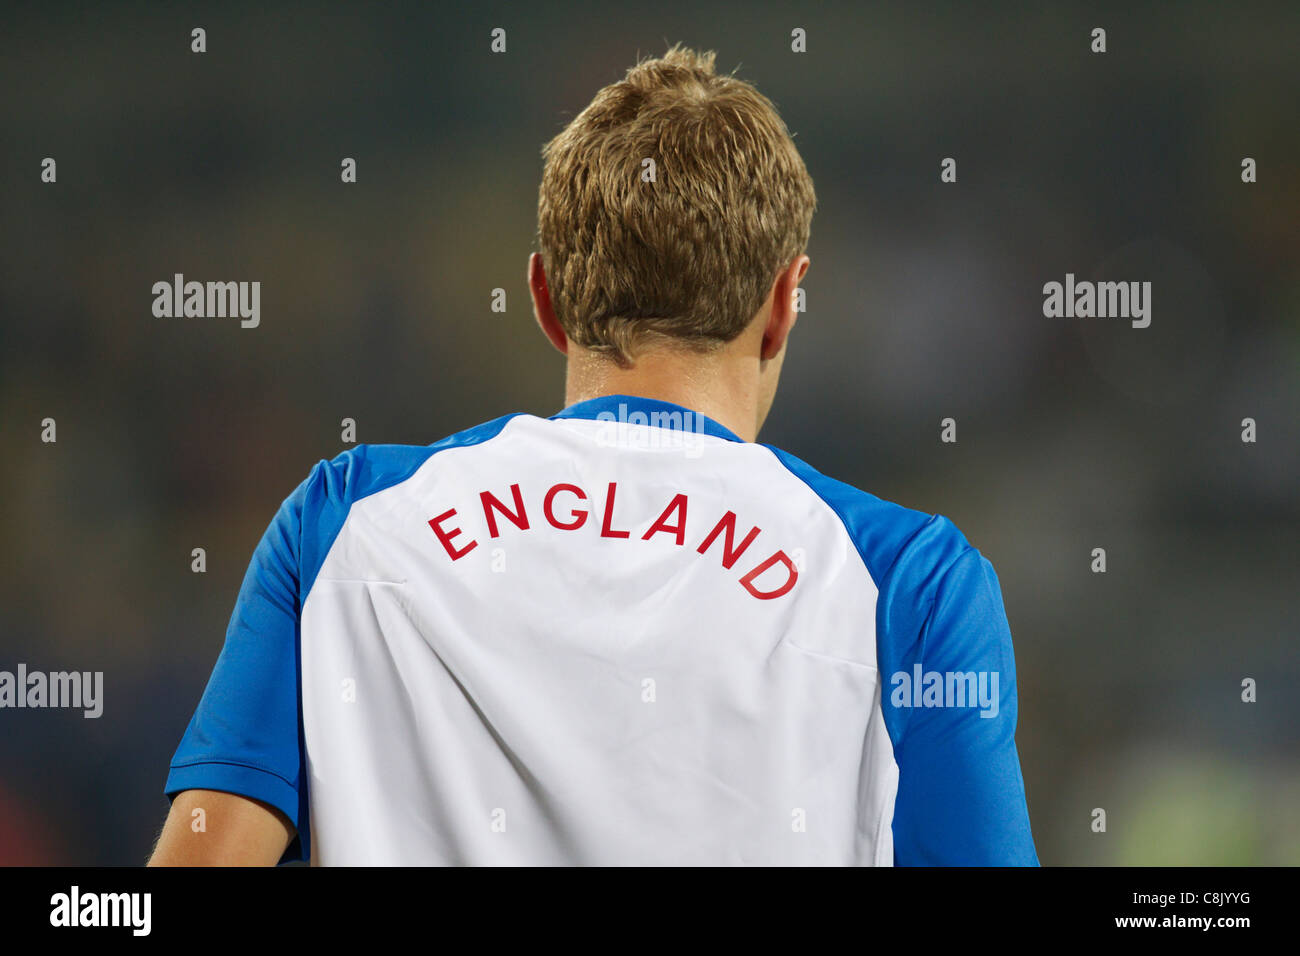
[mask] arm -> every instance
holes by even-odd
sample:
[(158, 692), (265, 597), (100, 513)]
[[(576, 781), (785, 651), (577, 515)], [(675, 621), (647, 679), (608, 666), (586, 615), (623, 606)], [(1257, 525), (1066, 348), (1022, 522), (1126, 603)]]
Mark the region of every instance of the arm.
[[(273, 844), (290, 860), (310, 857), (305, 764), (300, 725), (298, 652), (300, 551), (303, 505), (314, 482), (310, 476), (283, 504), (263, 536), (249, 564), (226, 634), (225, 643), (198, 707), (174, 755), (164, 790), (174, 802), (152, 862), (180, 864), (258, 862)], [(195, 810), (202, 810), (206, 829), (201, 828)], [(273, 865), (280, 857), (264, 860)]]
[(267, 804), (231, 793), (195, 789), (183, 791), (176, 796), (148, 866), (273, 866), (281, 859), (295, 833), (293, 825), (283, 813)]
[(891, 688), (884, 704), (895, 730), (899, 783), (894, 816), (895, 860), (898, 865), (978, 866), (1038, 866), (1015, 739), (1017, 719), (1016, 675), (1011, 636), (998, 581), (990, 563), (970, 547), (951, 564), (940, 583), (916, 646), (898, 664), (898, 669), (912, 676), (918, 663), (923, 673), (972, 675), (987, 694), (986, 701), (965, 701), (965, 705), (905, 706), (901, 687)]

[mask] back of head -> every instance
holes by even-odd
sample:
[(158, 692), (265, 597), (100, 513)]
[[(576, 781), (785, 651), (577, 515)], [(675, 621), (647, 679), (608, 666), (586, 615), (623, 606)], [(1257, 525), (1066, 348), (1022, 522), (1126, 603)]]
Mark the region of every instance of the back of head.
[(620, 81), (599, 90), (592, 103), (543, 149), (545, 164), (539, 199), (539, 230), (541, 253), (557, 318), (571, 341), (626, 365), (646, 338), (665, 339), (704, 350), (736, 338), (763, 305), (778, 272), (806, 248), (815, 204), (814, 186), (786, 127), (772, 103), (747, 82), (714, 72), (714, 55), (675, 46), (660, 58), (643, 60)]

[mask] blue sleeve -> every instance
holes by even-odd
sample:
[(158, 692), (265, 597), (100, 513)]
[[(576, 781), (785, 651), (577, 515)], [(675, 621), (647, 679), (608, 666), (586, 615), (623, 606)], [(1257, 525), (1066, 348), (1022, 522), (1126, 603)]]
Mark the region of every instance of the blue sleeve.
[(237, 794), (262, 801), (282, 811), (299, 832), (285, 853), (285, 860), (309, 859), (306, 775), (301, 727), (299, 629), (303, 505), (317, 471), (313, 473), (282, 505), (262, 537), (249, 565), (226, 633), (225, 644), (196, 711), (171, 762), (165, 790), (169, 798), (188, 789), (207, 789)]
[[(1021, 771), (1014, 738), (1017, 720), (1016, 676), (1011, 636), (997, 578), (990, 563), (969, 545), (950, 564), (935, 589), (933, 602), (916, 641), (892, 663), (882, 686), (882, 705), (894, 743), (899, 779), (893, 824), (896, 865), (993, 866), (1037, 866), (1038, 862), (1032, 838)], [(941, 706), (934, 676), (939, 674), (944, 686)], [(976, 699), (961, 701), (970, 687), (976, 688)], [(969, 680), (959, 689), (958, 684), (964, 675)], [(949, 692), (949, 675), (956, 675)]]

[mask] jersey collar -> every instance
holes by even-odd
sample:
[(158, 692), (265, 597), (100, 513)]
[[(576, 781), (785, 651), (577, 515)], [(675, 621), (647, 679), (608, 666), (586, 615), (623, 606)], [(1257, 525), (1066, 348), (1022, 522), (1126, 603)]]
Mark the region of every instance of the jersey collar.
[(694, 416), (694, 419), (685, 419), (694, 428), (712, 436), (743, 443), (741, 438), (721, 424), (702, 414), (680, 405), (664, 401), (637, 396), (618, 394), (598, 397), (573, 404), (554, 415), (550, 419), (579, 418), (597, 420), (609, 420), (626, 422), (633, 413), (641, 413), (647, 418), (645, 424), (650, 424), (652, 414), (669, 414), (676, 413)]

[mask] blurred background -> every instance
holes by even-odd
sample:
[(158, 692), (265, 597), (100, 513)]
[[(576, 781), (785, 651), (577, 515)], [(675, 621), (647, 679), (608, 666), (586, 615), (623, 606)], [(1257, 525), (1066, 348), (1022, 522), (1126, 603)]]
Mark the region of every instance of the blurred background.
[[(753, 82), (782, 110), (819, 190), (806, 299), (776, 407), (761, 438), (883, 498), (950, 517), (997, 567), (1015, 640), (1020, 694), (1019, 746), (1038, 851), (1045, 864), (1300, 864), (1300, 663), (1298, 636), (1300, 418), (1300, 7), (1184, 3), (1104, 8), (1019, 6), (655, 3), (584, 4), (48, 4), (0, 13), (0, 218), (0, 426), (3, 430), (0, 669), (104, 671), (104, 715), (95, 721), (74, 710), (0, 710), (0, 863), (140, 864), (168, 808), (162, 790), (169, 761), (214, 664), (251, 550), (280, 503), (318, 461), (343, 451), (340, 420), (355, 418), (358, 442), (423, 444), (512, 410), (551, 415), (563, 405), (562, 361), (534, 330), (524, 277), (535, 234), (541, 145), (638, 58), (677, 41), (718, 52), (718, 67)], [(1075, 276), (1152, 282), (1153, 323), (1043, 317), (1043, 285)], [(261, 320), (155, 318), (152, 285), (179, 272), (195, 280), (261, 281)], [(941, 418), (957, 420), (957, 443), (939, 442)], [(358, 182), (340, 183), (342, 158), (357, 159)], [(1090, 53), (1092, 28), (1107, 29), (1107, 53)], [(939, 182), (943, 158), (957, 159), (957, 183)], [(1258, 161), (1258, 183), (1241, 182), (1242, 158)], [(190, 53), (192, 28), (206, 29), (207, 53)], [(57, 160), (57, 184), (40, 182), (43, 158)], [(489, 52), (492, 28), (506, 29), (506, 53)], [(807, 30), (807, 53), (790, 52), (793, 28)], [(41, 442), (42, 419), (57, 420), (57, 444)], [(1242, 679), (1258, 681), (1258, 702), (1242, 703)], [(1258, 442), (1240, 440), (1244, 417), (1258, 422)], [(206, 549), (207, 573), (191, 572), (193, 548)], [(1089, 570), (1097, 547), (1107, 549), (1107, 573)], [(1093, 808), (1107, 810), (1107, 832), (1092, 832)], [(507, 312), (490, 311), (496, 287), (507, 290)]]

